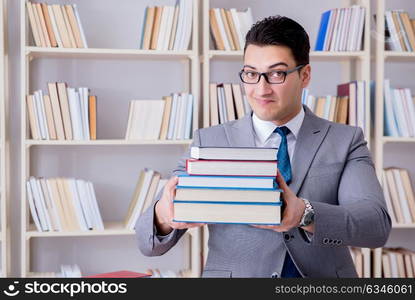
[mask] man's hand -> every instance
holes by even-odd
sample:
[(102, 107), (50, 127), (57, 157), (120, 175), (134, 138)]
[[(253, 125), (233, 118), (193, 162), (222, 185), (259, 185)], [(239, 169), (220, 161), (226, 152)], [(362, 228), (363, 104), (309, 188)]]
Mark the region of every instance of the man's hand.
[(281, 225), (251, 225), (258, 228), (266, 229), (270, 229), (279, 232), (285, 232), (295, 227), (298, 227), (305, 209), (305, 205), (303, 200), (297, 197), (291, 190), (286, 183), (283, 177), (279, 171), (277, 177), (277, 182), (280, 188), (283, 192), (282, 196), (285, 207), (283, 213)]
[(173, 200), (175, 196), (176, 192), (176, 186), (178, 182), (178, 177), (172, 177), (166, 184), (164, 188), (163, 194), (160, 200), (156, 203), (155, 208), (155, 224), (157, 228), (158, 233), (162, 235), (166, 235), (170, 233), (174, 229), (185, 229), (195, 227), (199, 227), (205, 225), (204, 223), (191, 223), (173, 222), (174, 213)]

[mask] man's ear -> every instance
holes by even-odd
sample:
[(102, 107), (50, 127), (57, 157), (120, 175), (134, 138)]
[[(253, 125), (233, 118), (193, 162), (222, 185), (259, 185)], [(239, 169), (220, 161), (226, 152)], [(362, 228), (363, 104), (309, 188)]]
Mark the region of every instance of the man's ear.
[(312, 65), (308, 64), (307, 65), (303, 67), (301, 71), (300, 76), (302, 83), (302, 88), (306, 88), (309, 84), (311, 79), (311, 66)]

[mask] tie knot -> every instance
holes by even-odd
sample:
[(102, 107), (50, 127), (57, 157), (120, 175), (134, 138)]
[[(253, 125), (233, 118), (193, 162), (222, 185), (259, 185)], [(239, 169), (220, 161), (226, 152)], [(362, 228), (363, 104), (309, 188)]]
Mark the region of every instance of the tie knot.
[(290, 132), (289, 128), (285, 126), (281, 126), (283, 127), (278, 127), (273, 131), (279, 134), (281, 136), (287, 136)]

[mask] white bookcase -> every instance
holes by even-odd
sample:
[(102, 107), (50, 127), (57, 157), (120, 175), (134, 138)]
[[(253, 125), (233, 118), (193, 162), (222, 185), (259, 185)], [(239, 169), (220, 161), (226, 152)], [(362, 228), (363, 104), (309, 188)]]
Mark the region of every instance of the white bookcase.
[(8, 143), (7, 130), (6, 132), (8, 114), (7, 73), (6, 51), (7, 43), (6, 35), (7, 27), (7, 4), (5, 0), (1, 0), (0, 3), (0, 223), (0, 236), (1, 254), (0, 277), (7, 277), (9, 273), (10, 263), (10, 255), (9, 251), (10, 247), (10, 238), (8, 211), (8, 194), (8, 169), (9, 163), (7, 158), (8, 156)]
[[(217, 0), (203, 0), (202, 12), (203, 16), (202, 38), (203, 78), (202, 86), (203, 94), (203, 111), (209, 110), (209, 82), (230, 82), (235, 83), (240, 82), (238, 74), (243, 64), (243, 51), (232, 51), (214, 50), (209, 27), (209, 8), (235, 8), (239, 10), (251, 8), (255, 22), (266, 16), (280, 14), (294, 19), (304, 26), (310, 37), (311, 50), (313, 51), (319, 27), (321, 14), (327, 10), (342, 7), (348, 7), (356, 4), (366, 8), (364, 31), (363, 50), (342, 52), (310, 51), (310, 62), (312, 69), (312, 80), (311, 93), (314, 94), (316, 88), (319, 93), (336, 94), (336, 85), (354, 80), (365, 80), (365, 97), (366, 101), (365, 111), (366, 141), (370, 142), (371, 123), (370, 118), (370, 65), (371, 61), (370, 44), (370, 17), (371, 9), (370, 0), (350, 1), (293, 1), (289, 3), (282, 1), (261, 0), (254, 3), (249, 1), (229, 1), (225, 2)], [(337, 82), (330, 81), (330, 76), (337, 76), (332, 74), (319, 74), (320, 66), (328, 70), (333, 70), (340, 74)], [(207, 253), (208, 229), (203, 227), (203, 257), (206, 262)], [(203, 119), (203, 127), (209, 126), (209, 120)], [(318, 74), (317, 85), (313, 84), (315, 74)], [(331, 87), (327, 89), (328, 82), (333, 83)], [(214, 63), (217, 70), (211, 70)], [(218, 75), (219, 64), (222, 68)], [(298, 6), (303, 8), (298, 10)]]
[[(409, 12), (413, 19), (415, 11), (413, 8), (412, 1), (397, 1), (377, 0), (375, 45), (376, 55), (376, 73), (375, 114), (375, 123), (374, 138), (375, 142), (374, 151), (375, 164), (378, 176), (381, 182), (383, 168), (398, 165), (411, 171), (412, 187), (415, 175), (413, 172), (415, 166), (413, 158), (408, 166), (399, 162), (405, 154), (414, 157), (410, 152), (414, 148), (415, 142), (415, 138), (397, 137), (384, 136), (384, 79), (391, 79), (391, 88), (406, 87), (411, 87), (413, 92), (414, 86), (404, 85), (406, 80), (400, 77), (396, 78), (396, 69), (389, 72), (385, 71), (386, 68), (393, 66), (393, 64), (404, 64), (415, 67), (415, 52), (404, 52), (385, 50), (385, 11), (397, 9), (404, 9)], [(401, 242), (405, 244), (409, 242), (413, 241), (415, 226), (415, 224), (392, 224), (391, 240), (393, 241), (394, 246), (400, 246)], [(389, 158), (393, 157), (393, 161), (386, 162), (386, 157), (389, 153)], [(412, 242), (412, 250), (415, 246)], [(392, 150), (394, 155), (390, 156)], [(413, 82), (413, 78), (408, 81)], [(375, 251), (383, 250), (380, 248)], [(381, 268), (380, 262), (378, 267)]]
[[(64, 149), (82, 155), (89, 151), (99, 151), (104, 147), (108, 148), (106, 153), (119, 152), (121, 146), (136, 147), (151, 156), (155, 152), (165, 151), (181, 154), (190, 145), (191, 140), (174, 141), (144, 140), (125, 140), (123, 135), (118, 134), (119, 138), (100, 138), (100, 123), (116, 121), (117, 117), (104, 119), (118, 104), (117, 99), (111, 99), (110, 104), (106, 103), (108, 110), (100, 116), (100, 91), (106, 92), (106, 83), (94, 82), (94, 87), (90, 86), (91, 90), (98, 98), (97, 107), (98, 136), (96, 140), (84, 141), (68, 141), (31, 140), (28, 127), (25, 97), (36, 88), (41, 88), (45, 90), (47, 82), (34, 83), (37, 72), (44, 71), (39, 65), (50, 60), (56, 65), (50, 69), (58, 75), (65, 71), (59, 70), (60, 60), (81, 61), (117, 61), (136, 63), (147, 63), (140, 72), (147, 72), (148, 62), (159, 61), (163, 63), (175, 62), (181, 66), (183, 73), (171, 74), (176, 78), (181, 76), (184, 87), (167, 93), (186, 91), (192, 93), (196, 99), (193, 117), (193, 129), (199, 128), (200, 72), (198, 37), (198, 14), (199, 8), (198, 1), (194, 1), (192, 36), (190, 46), (191, 50), (177, 51), (139, 50), (139, 45), (142, 21), (135, 30), (136, 49), (115, 49), (120, 44), (114, 44), (114, 48), (94, 47), (94, 42), (87, 41), (89, 48), (83, 49), (59, 48), (43, 48), (33, 46), (28, 18), (26, 11), (26, 0), (20, 0), (21, 50), (21, 154), (21, 177), (20, 181), (21, 191), (21, 277), (35, 276), (38, 271), (33, 269), (33, 247), (52, 238), (72, 238), (75, 243), (82, 243), (82, 238), (134, 235), (134, 231), (123, 228), (122, 222), (106, 221), (104, 216), (105, 231), (71, 232), (38, 232), (30, 220), (30, 212), (27, 204), (25, 184), (26, 180), (46, 163), (33, 159), (43, 151), (48, 153), (54, 163), (59, 164), (59, 160), (54, 160), (53, 156)], [(190, 249), (187, 256), (191, 276), (199, 276), (201, 272), (200, 255), (201, 251), (200, 230), (189, 230), (190, 242)], [(94, 9), (100, 8), (99, 13), (103, 14), (101, 5), (102, 1), (90, 1), (87, 13), (83, 11), (81, 5), (86, 5), (84, 1), (75, 0), (70, 3), (76, 3), (80, 12), (82, 24), (95, 21)], [(129, 1), (125, 7), (132, 6), (140, 9), (136, 11), (136, 19), (143, 14), (145, 6), (164, 5), (174, 5), (175, 1), (162, 0), (159, 4), (148, 1), (141, 3)], [(112, 15), (111, 5), (115, 8), (123, 9), (119, 1), (111, 0), (111, 4), (106, 2), (102, 5), (106, 9), (111, 8), (105, 14)], [(163, 96), (158, 89), (154, 89), (154, 97), (159, 100)], [(55, 0), (47, 4), (68, 4), (67, 1)], [(147, 164), (148, 157), (139, 157), (139, 163)], [(172, 71), (161, 68), (158, 72), (165, 75)], [(67, 72), (86, 72), (89, 70), (73, 70)], [(130, 181), (135, 185), (138, 175)], [(110, 204), (116, 207), (117, 198)], [(98, 202), (100, 202), (98, 193), (100, 189), (96, 187)], [(157, 159), (162, 162), (166, 158), (162, 156)], [(177, 161), (180, 155), (176, 155), (173, 166)], [(57, 75), (52, 81), (60, 81)], [(39, 174), (45, 177), (53, 177), (46, 174)], [(54, 176), (66, 176), (63, 174), (54, 174)], [(135, 96), (140, 96), (140, 88)], [(127, 125), (127, 115), (125, 115), (125, 125)], [(124, 102), (124, 106), (128, 107), (128, 102)], [(47, 253), (38, 253), (39, 257)], [(117, 259), (108, 256), (108, 260)], [(147, 268), (153, 268), (149, 262)], [(120, 77), (119, 84), (124, 84)], [(67, 83), (72, 86), (80, 86), (75, 84)], [(110, 131), (110, 126), (103, 127)], [(113, 186), (108, 178), (108, 185)], [(135, 251), (140, 252), (135, 244)], [(137, 167), (136, 175), (141, 169)], [(125, 16), (117, 16), (121, 20)], [(130, 202), (130, 198), (122, 200)], [(130, 269), (134, 269), (133, 261)], [(57, 270), (41, 270), (43, 272)], [(90, 33), (86, 32), (87, 40)], [(99, 203), (101, 208), (105, 204)], [(150, 165), (145, 166), (156, 169)], [(48, 154), (43, 154), (46, 159)], [(110, 171), (113, 166), (108, 166)], [(114, 39), (120, 38), (114, 35)], [(78, 177), (83, 178), (81, 173)], [(56, 170), (60, 170), (57, 165)]]

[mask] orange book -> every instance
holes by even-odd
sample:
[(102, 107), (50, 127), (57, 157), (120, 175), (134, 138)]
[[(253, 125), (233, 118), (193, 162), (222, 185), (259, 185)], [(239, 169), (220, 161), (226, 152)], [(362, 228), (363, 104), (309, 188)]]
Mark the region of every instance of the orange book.
[(40, 136), (37, 125), (37, 117), (34, 106), (35, 106), (34, 102), (34, 98), (33, 95), (29, 95), (26, 97), (27, 105), (27, 113), (29, 120), (29, 125), (32, 139), (37, 140), (41, 139)]
[(27, 2), (26, 4), (29, 20), (32, 31), (33, 38), (36, 46), (38, 47), (42, 47), (42, 44), (40, 38), (34, 13), (34, 9), (32, 4), (31, 2)]
[(163, 97), (163, 98), (165, 101), (164, 111), (163, 116), (161, 128), (160, 133), (160, 140), (166, 140), (168, 131), (170, 117), (172, 105), (172, 97), (170, 96), (166, 96), (168, 97)]
[(36, 3), (32, 3), (32, 5), (33, 13), (37, 29), (37, 30), (41, 44), (41, 47), (47, 47), (47, 45), (44, 34), (42, 28), (39, 13), (36, 6)]
[(152, 276), (150, 274), (135, 272), (133, 271), (124, 270), (120, 271), (117, 271), (105, 273), (97, 274), (83, 277), (86, 278), (139, 278), (148, 277)]
[(155, 13), (156, 9), (155, 7), (148, 7), (147, 10), (146, 20), (145, 27), (144, 35), (143, 40), (143, 49), (145, 50), (149, 50), (150, 48), (152, 31), (155, 17)]
[(235, 50), (241, 50), (241, 46), (239, 44), (238, 35), (237, 30), (232, 17), (230, 10), (225, 10), (225, 13), (227, 18), (227, 22), (229, 25), (231, 35), (235, 48)]
[(85, 46), (83, 43), (81, 36), (80, 28), (75, 15), (72, 5), (65, 5), (64, 8), (65, 9), (68, 16), (69, 23), (73, 33), (77, 49), (78, 48), (85, 48)]
[(53, 114), (52, 109), (51, 99), (50, 99), (49, 95), (44, 95), (43, 97), (45, 109), (46, 118), (48, 127), (49, 136), (51, 140), (56, 140), (57, 138), (56, 130), (54, 122)]
[(89, 120), (90, 138), (92, 140), (96, 140), (96, 96), (89, 96)]
[(74, 32), (69, 20), (69, 17), (66, 10), (64, 6), (60, 6), (64, 20), (65, 25), (67, 29), (68, 34), (71, 46), (71, 48), (77, 48), (77, 44), (76, 44)]
[(71, 140), (73, 139), (72, 130), (72, 126), (70, 114), (68, 98), (67, 94), (66, 85), (65, 83), (57, 83), (58, 92), (60, 105), (62, 116), (66, 140)]
[(213, 9), (210, 9), (209, 11), (209, 15), (210, 23), (211, 33), (213, 37), (213, 41), (215, 42), (216, 49), (219, 50), (225, 50), (224, 43), (224, 42), (220, 33), (215, 13)]
[(158, 37), (160, 31), (160, 27), (161, 19), (163, 11), (163, 7), (159, 6), (155, 7), (155, 14), (154, 21), (153, 25), (152, 32), (150, 47), (151, 50), (155, 50), (157, 49), (157, 45)]
[(63, 47), (67, 48), (71, 48), (71, 44), (68, 31), (66, 27), (65, 21), (62, 12), (60, 5), (54, 4), (52, 6), (53, 12), (55, 16), (56, 24), (62, 41)]
[(44, 17), (47, 31), (50, 41), (51, 47), (58, 47), (57, 41), (54, 33), (51, 21), (47, 4), (43, 3), (41, 3), (41, 7), (43, 12)]
[(231, 50), (236, 50), (236, 48), (234, 42), (232, 38), (230, 27), (230, 25), (229, 25), (225, 10), (224, 8), (220, 8), (220, 13), (222, 21), (224, 25), (225, 31), (226, 37), (227, 35), (227, 40), (228, 40), (231, 47)]

